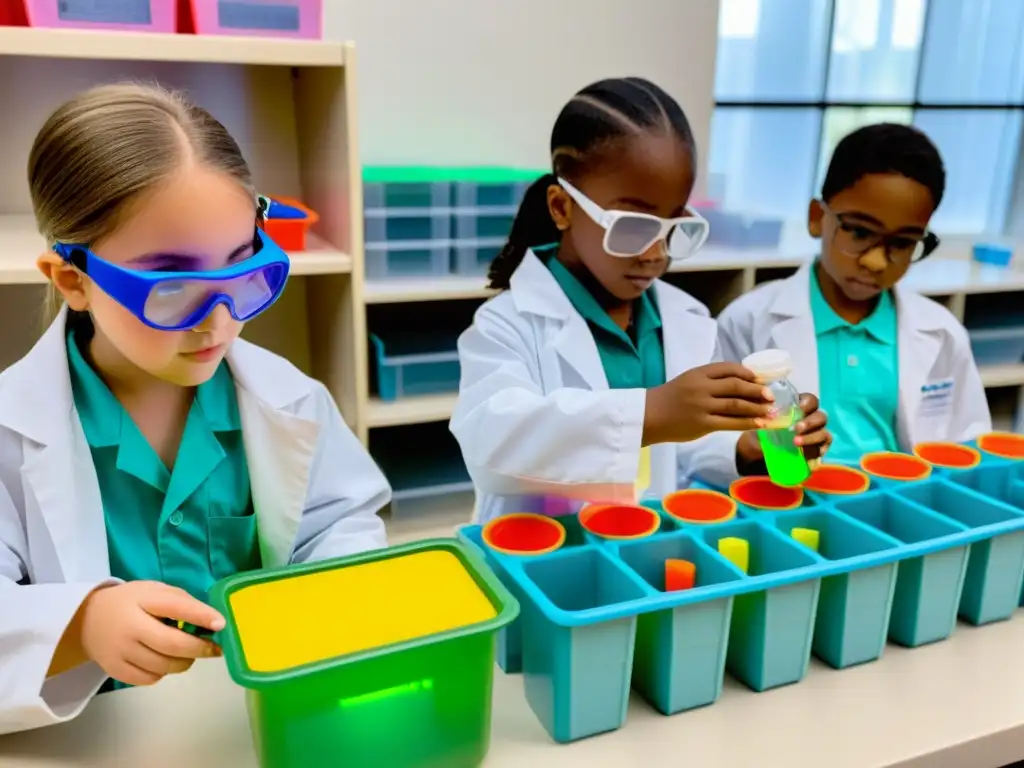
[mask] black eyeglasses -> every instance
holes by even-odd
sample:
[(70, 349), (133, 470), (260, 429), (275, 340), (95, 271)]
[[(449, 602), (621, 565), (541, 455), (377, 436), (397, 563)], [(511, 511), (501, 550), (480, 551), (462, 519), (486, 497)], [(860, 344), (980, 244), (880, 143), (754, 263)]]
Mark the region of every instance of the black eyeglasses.
[(889, 261), (894, 264), (920, 261), (934, 252), (940, 244), (940, 239), (933, 232), (927, 231), (920, 237), (902, 234), (879, 232), (859, 221), (852, 221), (832, 211), (823, 201), (819, 201), (822, 210), (835, 219), (838, 225), (834, 233), (832, 242), (842, 253), (856, 258), (877, 247), (882, 246)]

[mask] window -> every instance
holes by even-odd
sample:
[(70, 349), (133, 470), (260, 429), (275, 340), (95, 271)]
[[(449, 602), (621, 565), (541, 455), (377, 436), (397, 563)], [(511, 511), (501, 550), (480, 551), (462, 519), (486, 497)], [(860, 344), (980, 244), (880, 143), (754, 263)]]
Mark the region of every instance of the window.
[(926, 132), (939, 148), (947, 168), (948, 190), (933, 223), (944, 234), (1002, 233), (1007, 227), (1008, 211), (1014, 188), (1024, 115), (1024, 0), (721, 0), (716, 78), (716, 108), (712, 127), (709, 167), (712, 178), (708, 192), (727, 209), (802, 221), (810, 198), (819, 190), (827, 164), (838, 139), (861, 125), (882, 121), (912, 123)]

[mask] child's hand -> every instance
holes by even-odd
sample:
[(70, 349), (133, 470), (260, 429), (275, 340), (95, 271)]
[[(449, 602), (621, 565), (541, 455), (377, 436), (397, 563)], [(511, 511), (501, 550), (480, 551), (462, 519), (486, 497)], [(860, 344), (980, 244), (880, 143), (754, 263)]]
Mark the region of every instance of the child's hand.
[(758, 429), (771, 414), (773, 396), (768, 389), (756, 383), (756, 377), (752, 372), (737, 363), (722, 362), (691, 369), (661, 386), (648, 390), (647, 395), (643, 441), (645, 445), (668, 442), (687, 442), (717, 431), (742, 431)]
[(152, 685), (168, 674), (181, 673), (190, 668), (196, 659), (220, 655), (220, 649), (213, 643), (162, 623), (164, 618), (180, 620), (217, 632), (226, 625), (219, 613), (182, 590), (161, 583), (138, 581), (98, 589), (85, 600), (77, 618), (80, 643), (85, 657), (94, 661), (111, 677), (126, 684), (137, 686)]
[(813, 462), (812, 467), (819, 462), (826, 452), (832, 441), (832, 434), (827, 428), (827, 414), (819, 408), (819, 399), (811, 393), (802, 393), (800, 399), (800, 406), (805, 416), (796, 426), (796, 436), (794, 443), (802, 447), (805, 457), (809, 462)]

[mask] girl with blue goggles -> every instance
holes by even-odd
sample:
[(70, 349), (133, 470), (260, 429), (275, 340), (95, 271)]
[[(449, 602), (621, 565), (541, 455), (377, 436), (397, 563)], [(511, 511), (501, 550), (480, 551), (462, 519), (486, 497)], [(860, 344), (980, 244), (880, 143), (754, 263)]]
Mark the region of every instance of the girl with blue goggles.
[(85, 245), (57, 244), (52, 248), (66, 262), (85, 274), (102, 290), (146, 325), (157, 330), (172, 331), (190, 330), (201, 324), (217, 306), (223, 304), (237, 322), (247, 322), (268, 309), (283, 292), (290, 270), (289, 257), (261, 229), (256, 228), (254, 236), (254, 255), (227, 268), (209, 271), (143, 271), (127, 269), (100, 258)]

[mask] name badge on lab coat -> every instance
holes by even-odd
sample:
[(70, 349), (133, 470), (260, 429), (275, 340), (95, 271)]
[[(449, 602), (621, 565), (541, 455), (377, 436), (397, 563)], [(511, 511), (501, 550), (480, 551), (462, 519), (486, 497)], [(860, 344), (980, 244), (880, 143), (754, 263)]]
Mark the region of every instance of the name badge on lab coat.
[(955, 385), (955, 381), (951, 378), (927, 382), (921, 388), (921, 398), (919, 408), (919, 413), (921, 417), (945, 416), (949, 413), (952, 407)]

